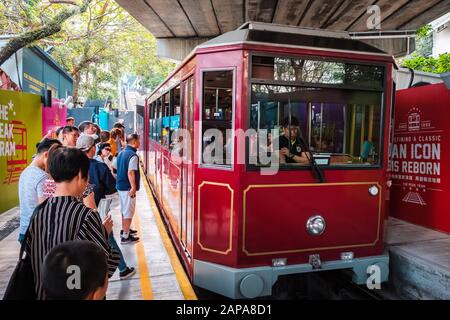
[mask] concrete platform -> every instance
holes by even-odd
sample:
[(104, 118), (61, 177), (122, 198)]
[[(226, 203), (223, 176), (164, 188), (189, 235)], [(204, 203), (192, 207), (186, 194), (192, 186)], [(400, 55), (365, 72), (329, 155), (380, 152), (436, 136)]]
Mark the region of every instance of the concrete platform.
[[(142, 239), (137, 243), (133, 244), (121, 245), (123, 254), (128, 265), (135, 267), (137, 271), (135, 275), (129, 279), (120, 280), (118, 270), (110, 280), (107, 295), (107, 300), (160, 300), (164, 299), (173, 300), (196, 299), (195, 293), (189, 283), (179, 262), (174, 259), (176, 255), (172, 244), (167, 242), (167, 236), (163, 227), (160, 216), (155, 210), (154, 204), (149, 196), (148, 188), (142, 184), (137, 196), (136, 214), (133, 221), (134, 229), (138, 230), (138, 236)], [(18, 207), (0, 215), (0, 300), (2, 298), (8, 282), (17, 262), (20, 247), (18, 241)], [(121, 218), (118, 197), (114, 194), (111, 213), (114, 221), (114, 233), (116, 240), (120, 244)]]
[(390, 253), (390, 284), (394, 287), (396, 292), (401, 298), (408, 299), (450, 299), (450, 235), (445, 233), (435, 231), (394, 218), (389, 218), (387, 225), (385, 237), (385, 241)]

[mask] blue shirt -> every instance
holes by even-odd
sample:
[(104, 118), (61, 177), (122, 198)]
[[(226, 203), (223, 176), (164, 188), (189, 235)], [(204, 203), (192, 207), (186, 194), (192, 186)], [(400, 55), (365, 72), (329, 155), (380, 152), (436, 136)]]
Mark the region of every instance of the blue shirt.
[(135, 179), (136, 190), (139, 190), (140, 184), (140, 179), (139, 166), (133, 165), (137, 162), (138, 158), (136, 153), (136, 149), (130, 146), (126, 146), (126, 148), (120, 152), (117, 158), (117, 181), (116, 186), (117, 190), (122, 191), (128, 191), (132, 188), (128, 176), (128, 171), (132, 171), (136, 170)]
[(107, 195), (112, 194), (116, 192), (116, 187), (115, 189), (116, 182), (108, 166), (104, 163), (94, 159), (90, 159), (89, 178), (89, 183), (94, 184), (94, 196), (96, 205), (98, 205), (101, 199)]

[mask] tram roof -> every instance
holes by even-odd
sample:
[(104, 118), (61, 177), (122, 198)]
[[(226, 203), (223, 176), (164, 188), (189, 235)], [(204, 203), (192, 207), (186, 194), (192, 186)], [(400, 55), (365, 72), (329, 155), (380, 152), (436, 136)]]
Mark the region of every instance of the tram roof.
[(236, 30), (225, 33), (206, 42), (196, 47), (196, 49), (203, 48), (243, 43), (255, 44), (278, 45), (282, 45), (304, 47), (309, 47), (317, 49), (323, 49), (340, 50), (378, 54), (390, 55), (383, 51), (362, 41), (353, 39), (349, 36), (348, 32), (342, 31), (331, 31), (320, 29), (295, 27), (291, 26), (257, 22), (246, 22)]
[[(283, 46), (300, 47), (327, 50), (341, 51), (379, 55), (387, 57), (393, 56), (377, 48), (359, 40), (352, 39), (347, 31), (332, 31), (320, 29), (300, 27), (250, 21), (245, 23), (235, 30), (225, 33), (199, 45), (183, 60), (181, 64), (172, 71), (166, 79), (151, 92), (148, 97), (152, 97), (181, 67), (195, 55), (198, 49), (240, 44), (258, 44), (272, 46)], [(395, 68), (399, 69), (394, 59), (392, 58)]]

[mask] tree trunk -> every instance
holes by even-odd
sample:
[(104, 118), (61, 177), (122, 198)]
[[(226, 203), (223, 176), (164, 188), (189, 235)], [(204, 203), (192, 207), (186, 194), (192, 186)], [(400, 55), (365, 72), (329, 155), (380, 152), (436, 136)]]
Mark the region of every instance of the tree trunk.
[(0, 51), (0, 66), (7, 60), (16, 52), (22, 48), (38, 40), (45, 38), (54, 34), (60, 31), (64, 22), (69, 18), (73, 16), (86, 11), (89, 4), (92, 0), (83, 0), (81, 7), (75, 6), (77, 7), (68, 8), (62, 11), (58, 14), (47, 24), (35, 30), (30, 31), (22, 34), (10, 40)]
[(76, 72), (78, 73), (73, 74), (73, 81), (74, 79), (73, 86), (73, 98), (74, 106), (78, 101), (78, 97), (79, 89), (81, 78), (81, 72)]

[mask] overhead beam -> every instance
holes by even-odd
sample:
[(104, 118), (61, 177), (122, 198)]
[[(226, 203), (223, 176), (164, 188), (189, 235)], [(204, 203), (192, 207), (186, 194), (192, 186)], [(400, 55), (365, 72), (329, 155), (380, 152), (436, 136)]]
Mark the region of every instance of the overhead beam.
[(128, 0), (116, 0), (117, 3), (126, 10), (138, 21), (148, 30), (156, 37), (174, 37), (173, 33), (166, 26), (159, 16), (152, 10), (148, 6), (143, 0), (130, 1)]
[(444, 15), (445, 13), (450, 12), (450, 0), (443, 0), (427, 10), (412, 18), (405, 23), (399, 26), (399, 29), (407, 30), (416, 29)]
[(303, 14), (308, 6), (309, 0), (279, 0), (278, 3), (277, 9), (274, 15), (272, 23), (280, 24), (297, 25), (299, 19)]
[(247, 16), (246, 20), (252, 21), (267, 22), (269, 23), (272, 22), (273, 16), (276, 9), (278, 0), (246, 0), (246, 6)]
[(293, 25), (303, 27), (326, 29), (336, 31), (368, 31), (367, 21), (372, 15), (366, 12), (369, 6), (376, 5), (380, 7), (381, 21), (381, 30), (408, 30), (415, 29), (431, 21), (450, 10), (450, 0), (302, 0), (115, 0), (123, 7), (157, 38), (198, 38), (213, 37), (235, 29), (246, 21), (252, 20), (271, 23)]
[(218, 21), (219, 27), (222, 33), (234, 30), (235, 29), (244, 23), (244, 17), (242, 8), (245, 0), (211, 0)]
[(330, 0), (325, 0), (321, 1), (313, 1), (310, 6), (307, 13), (300, 23), (300, 27), (320, 28), (339, 8), (342, 1)]
[(196, 37), (197, 35), (190, 22), (188, 18), (180, 5), (177, 0), (145, 0), (148, 4), (155, 12), (165, 23), (167, 26), (173, 33), (175, 37)]
[(442, 0), (429, 0), (425, 1), (421, 0), (411, 0), (409, 2), (386, 19), (386, 20), (382, 21), (382, 25), (385, 30), (396, 29), (397, 27), (406, 23), (423, 12), (429, 9), (433, 6), (440, 2)]
[(199, 37), (211, 37), (219, 35), (220, 31), (216, 20), (214, 14), (212, 4), (210, 0), (178, 0), (180, 4), (184, 9), (190, 20), (195, 30)]
[[(398, 0), (394, 1), (390, 0), (378, 0), (374, 4), (380, 7), (381, 21), (385, 20), (388, 17), (407, 3), (410, 0)], [(349, 31), (370, 31), (367, 26), (367, 20), (370, 16), (364, 14), (359, 18), (349, 27)], [(381, 29), (385, 29), (383, 23), (381, 23)]]
[(338, 11), (335, 16), (331, 18), (329, 23), (324, 28), (335, 30), (346, 30), (358, 19), (367, 12), (367, 8), (375, 2), (374, 0), (354, 0), (346, 3), (345, 9)]

